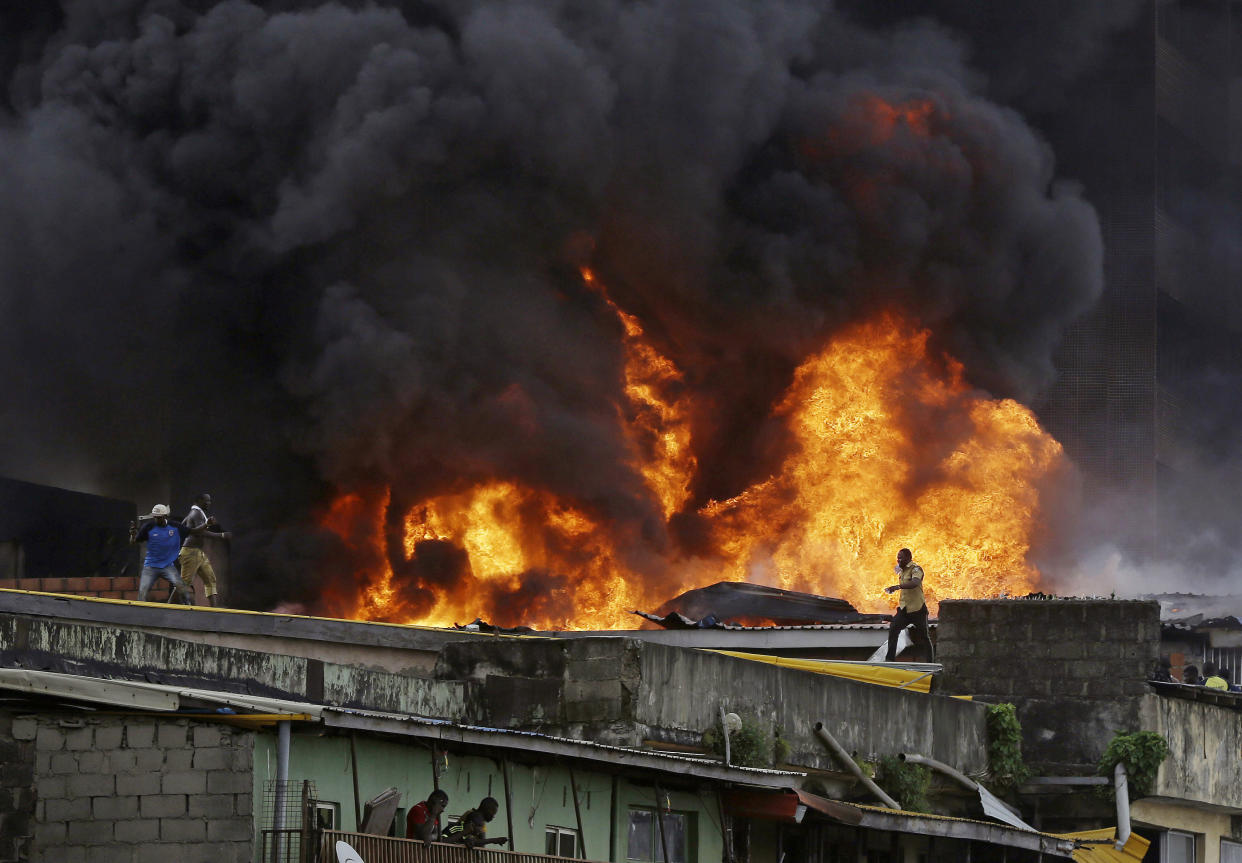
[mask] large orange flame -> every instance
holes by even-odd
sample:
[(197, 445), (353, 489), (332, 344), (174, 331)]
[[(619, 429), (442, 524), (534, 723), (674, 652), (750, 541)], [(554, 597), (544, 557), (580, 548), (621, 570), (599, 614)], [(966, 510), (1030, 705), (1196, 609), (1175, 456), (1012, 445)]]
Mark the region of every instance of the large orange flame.
[[(728, 501), (709, 502), (698, 511), (714, 542), (714, 554), (693, 559), (666, 554), (654, 572), (632, 570), (620, 532), (545, 490), (495, 480), (421, 502), (404, 514), (404, 557), (408, 561), (447, 547), (462, 556), (463, 566), (452, 578), (420, 586), (433, 601), (421, 605), (405, 599), (380, 548), (385, 496), (342, 495), (323, 523), (356, 545), (359, 519), (370, 517), (373, 528), (360, 590), (326, 595), (326, 612), (359, 619), (385, 619), (441, 625), (481, 617), (502, 625), (526, 624), (542, 628), (633, 628), (632, 608), (653, 609), (683, 590), (725, 580), (748, 580), (848, 599), (864, 611), (892, 607), (882, 588), (893, 581), (892, 564), (897, 548), (909, 545), (926, 571), (928, 599), (1026, 593), (1037, 584), (1039, 574), (1027, 557), (1040, 515), (1040, 485), (1064, 464), (1060, 445), (1039, 427), (1031, 411), (1014, 401), (990, 399), (966, 386), (960, 366), (928, 356), (928, 335), (894, 314), (840, 332), (828, 347), (802, 364), (775, 412), (795, 441), (779, 472)], [(681, 380), (677, 370), (645, 341), (639, 322), (613, 306), (626, 328), (626, 405), (619, 410), (635, 441), (635, 469), (644, 476), (667, 518), (684, 507), (694, 469), (685, 397), (671, 398), (669, 384)]]

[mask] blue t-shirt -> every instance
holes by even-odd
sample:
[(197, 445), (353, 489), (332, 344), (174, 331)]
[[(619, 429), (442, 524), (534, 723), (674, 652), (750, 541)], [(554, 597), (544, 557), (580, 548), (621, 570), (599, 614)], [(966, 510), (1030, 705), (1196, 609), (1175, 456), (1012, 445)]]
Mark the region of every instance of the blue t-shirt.
[(147, 541), (147, 551), (144, 563), (145, 567), (162, 568), (171, 565), (177, 560), (183, 539), (189, 532), (179, 523), (170, 521), (162, 527), (152, 521), (142, 527), (135, 541)]

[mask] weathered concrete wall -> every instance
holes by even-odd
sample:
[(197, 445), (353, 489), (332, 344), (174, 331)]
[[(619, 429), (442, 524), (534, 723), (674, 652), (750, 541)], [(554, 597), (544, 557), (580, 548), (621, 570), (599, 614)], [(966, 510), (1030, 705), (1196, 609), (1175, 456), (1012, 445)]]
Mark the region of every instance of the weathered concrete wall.
[(641, 682), (636, 701), (636, 720), (664, 734), (683, 730), (701, 732), (714, 724), (722, 706), (728, 711), (751, 716), (780, 729), (791, 746), (791, 763), (839, 770), (814, 733), (815, 722), (820, 722), (846, 749), (868, 758), (907, 752), (930, 756), (968, 773), (987, 769), (986, 707), (968, 701), (906, 691), (749, 661), (703, 651), (689, 651), (646, 643), (641, 649)]
[(939, 605), (938, 660), (945, 665), (940, 691), (972, 695), (993, 703), (1014, 702), (1023, 728), (1023, 754), (1035, 771), (1055, 775), (1094, 773), (1099, 757), (1117, 731), (1139, 731), (1138, 706), (1149, 690), (1144, 680), (1159, 651), (1159, 605), (1151, 601), (1076, 600), (945, 600)]
[(846, 748), (866, 756), (918, 751), (969, 772), (986, 768), (985, 706), (970, 702), (909, 692), (743, 660), (712, 653), (645, 643), (631, 639), (601, 637), (568, 641), (532, 641), (516, 645), (479, 643), (446, 646), (437, 673), (471, 680), (470, 720), (493, 726), (535, 728), (628, 745), (639, 745), (646, 737), (681, 743), (698, 743), (702, 732), (713, 725), (721, 707), (778, 726), (791, 745), (791, 763), (830, 769), (838, 768), (814, 734), (814, 724), (821, 721)]
[(19, 755), (11, 771), (6, 763), (5, 781), (15, 781), (9, 812), (0, 823), (0, 860), (45, 863), (238, 863), (251, 860), (253, 827), (252, 785), (254, 733), (219, 725), (180, 720), (131, 717), (82, 717), (77, 714), (22, 715), (0, 710), (0, 749), (15, 747)]
[(36, 759), (34, 738), (28, 733), (29, 723), (24, 720), (17, 722), (21, 739), (14, 736), (14, 712), (0, 709), (0, 863), (28, 863), (33, 838), (35, 805), (34, 774)]
[(462, 710), (465, 686), (460, 682), (371, 670), (332, 662), (210, 644), (133, 629), (40, 618), (0, 615), (0, 661), (10, 666), (85, 674), (137, 678), (198, 688), (214, 688), (248, 694), (446, 717), (454, 717)]
[(1148, 694), (1141, 699), (1138, 720), (1140, 728), (1162, 734), (1169, 744), (1170, 752), (1158, 775), (1153, 796), (1242, 810), (1242, 714), (1224, 707), (1184, 699)]

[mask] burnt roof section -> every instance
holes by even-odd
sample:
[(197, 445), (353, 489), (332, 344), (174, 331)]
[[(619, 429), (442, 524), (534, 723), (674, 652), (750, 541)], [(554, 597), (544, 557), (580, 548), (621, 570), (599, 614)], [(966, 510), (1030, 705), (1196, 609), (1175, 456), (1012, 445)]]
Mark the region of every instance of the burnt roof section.
[(1159, 602), (1161, 621), (1165, 628), (1181, 630), (1242, 629), (1242, 595), (1209, 595), (1178, 593), (1152, 594), (1144, 597)]
[(780, 625), (833, 624), (875, 622), (882, 620), (882, 615), (861, 614), (846, 600), (740, 582), (719, 582), (710, 586), (688, 591), (667, 602), (654, 613), (635, 612), (666, 628), (679, 629), (720, 627), (727, 621), (763, 621)]

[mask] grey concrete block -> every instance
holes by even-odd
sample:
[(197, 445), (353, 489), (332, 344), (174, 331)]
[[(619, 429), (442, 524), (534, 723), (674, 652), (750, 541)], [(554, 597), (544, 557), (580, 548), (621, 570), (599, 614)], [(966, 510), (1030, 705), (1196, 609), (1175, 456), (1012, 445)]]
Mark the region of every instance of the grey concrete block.
[(209, 794), (190, 796), (188, 803), (188, 816), (212, 819), (224, 819), (231, 818), (235, 813), (234, 795), (226, 794), (210, 795)]
[(48, 822), (63, 821), (73, 821), (91, 818), (91, 801), (89, 797), (80, 797), (75, 799), (51, 799), (44, 801), (44, 817)]
[(159, 821), (155, 819), (148, 819), (144, 820), (117, 821), (115, 825), (115, 838), (117, 842), (138, 844), (153, 842), (159, 840)]
[(62, 798), (66, 796), (66, 777), (62, 776), (54, 776), (45, 774), (38, 777), (36, 788), (39, 797), (43, 799), (54, 798)]
[(192, 738), (193, 744), (196, 748), (203, 747), (219, 747), (221, 739), (221, 731), (217, 726), (207, 725), (200, 725), (192, 728)]
[(168, 771), (182, 771), (191, 769), (194, 751), (190, 749), (178, 749), (176, 750), (170, 750), (165, 752), (164, 769)]
[(160, 820), (160, 841), (185, 842), (201, 842), (206, 836), (206, 822), (201, 819), (175, 818), (168, 818)]
[(105, 772), (105, 754), (101, 752), (92, 750), (78, 753), (78, 764), (79, 770), (83, 773), (90, 773), (95, 774)]
[(53, 751), (63, 749), (66, 736), (58, 729), (50, 727), (42, 724), (38, 729), (36, 737), (36, 746), (39, 751)]
[(162, 790), (161, 775), (155, 771), (150, 773), (126, 774), (120, 774), (116, 776), (116, 793), (123, 795), (153, 795), (160, 794)]
[(114, 844), (103, 846), (87, 848), (86, 863), (132, 863), (135, 850), (129, 846)]
[(106, 771), (116, 774), (128, 773), (134, 770), (136, 763), (136, 754), (133, 750), (123, 749), (114, 749), (106, 753)]
[(202, 771), (182, 770), (163, 774), (161, 790), (165, 794), (201, 794), (207, 790), (207, 773)]
[(177, 795), (152, 795), (140, 797), (140, 811), (143, 818), (168, 817), (184, 816), (187, 810), (187, 803), (185, 795), (175, 794)]
[(94, 729), (90, 726), (70, 730), (65, 733), (65, 748), (69, 750), (81, 751), (92, 749), (93, 745)]
[(50, 763), (51, 765), (51, 759), (55, 753), (51, 752), (36, 752), (36, 757), (35, 761), (36, 767), (36, 773), (39, 775), (44, 775), (51, 772)]
[(91, 846), (112, 842), (114, 837), (114, 822), (89, 819), (68, 822), (68, 838), (69, 844)]
[(67, 840), (67, 826), (65, 821), (43, 821), (35, 824), (34, 839), (36, 847), (43, 848), (53, 845), (63, 845)]
[(139, 798), (135, 796), (108, 796), (92, 798), (92, 815), (98, 819), (122, 820), (138, 818), (140, 814), (139, 807)]
[(253, 787), (252, 775), (246, 773), (220, 770), (222, 771), (208, 771), (207, 776), (207, 792), (211, 794), (248, 793), (252, 791)]
[(67, 794), (71, 797), (83, 797), (106, 796), (115, 794), (115, 778), (110, 775), (102, 775), (80, 774), (67, 777)]
[(75, 775), (80, 772), (77, 759), (77, 753), (57, 752), (51, 756), (49, 768), (51, 773), (56, 774), (70, 774)]
[(235, 809), (238, 815), (253, 816), (253, 798), (252, 794), (237, 794), (234, 799)]
[(107, 726), (100, 726), (95, 729), (95, 748), (98, 750), (108, 750), (120, 748), (122, 744), (124, 735), (124, 728), (119, 725), (109, 725)]
[(85, 848), (66, 845), (50, 846), (40, 849), (43, 855), (40, 859), (57, 863), (87, 863)]
[(252, 826), (249, 821), (241, 819), (229, 819), (231, 820), (207, 821), (207, 841), (237, 842), (245, 840), (252, 836)]
[(39, 726), (37, 719), (33, 717), (18, 717), (13, 720), (11, 734), (14, 739), (20, 741), (28, 741), (36, 739)]
[(157, 727), (157, 738), (159, 747), (167, 749), (172, 748), (182, 748), (188, 746), (188, 726), (182, 722), (164, 722)]
[(146, 748), (153, 745), (155, 737), (155, 725), (147, 722), (130, 722), (125, 727), (125, 746), (132, 748)]
[(138, 772), (159, 771), (164, 767), (164, 754), (163, 750), (153, 748), (145, 749), (135, 750), (135, 765), (134, 770)]
[(207, 770), (230, 769), (232, 765), (233, 750), (216, 747), (196, 749), (193, 753), (192, 767), (197, 770)]

